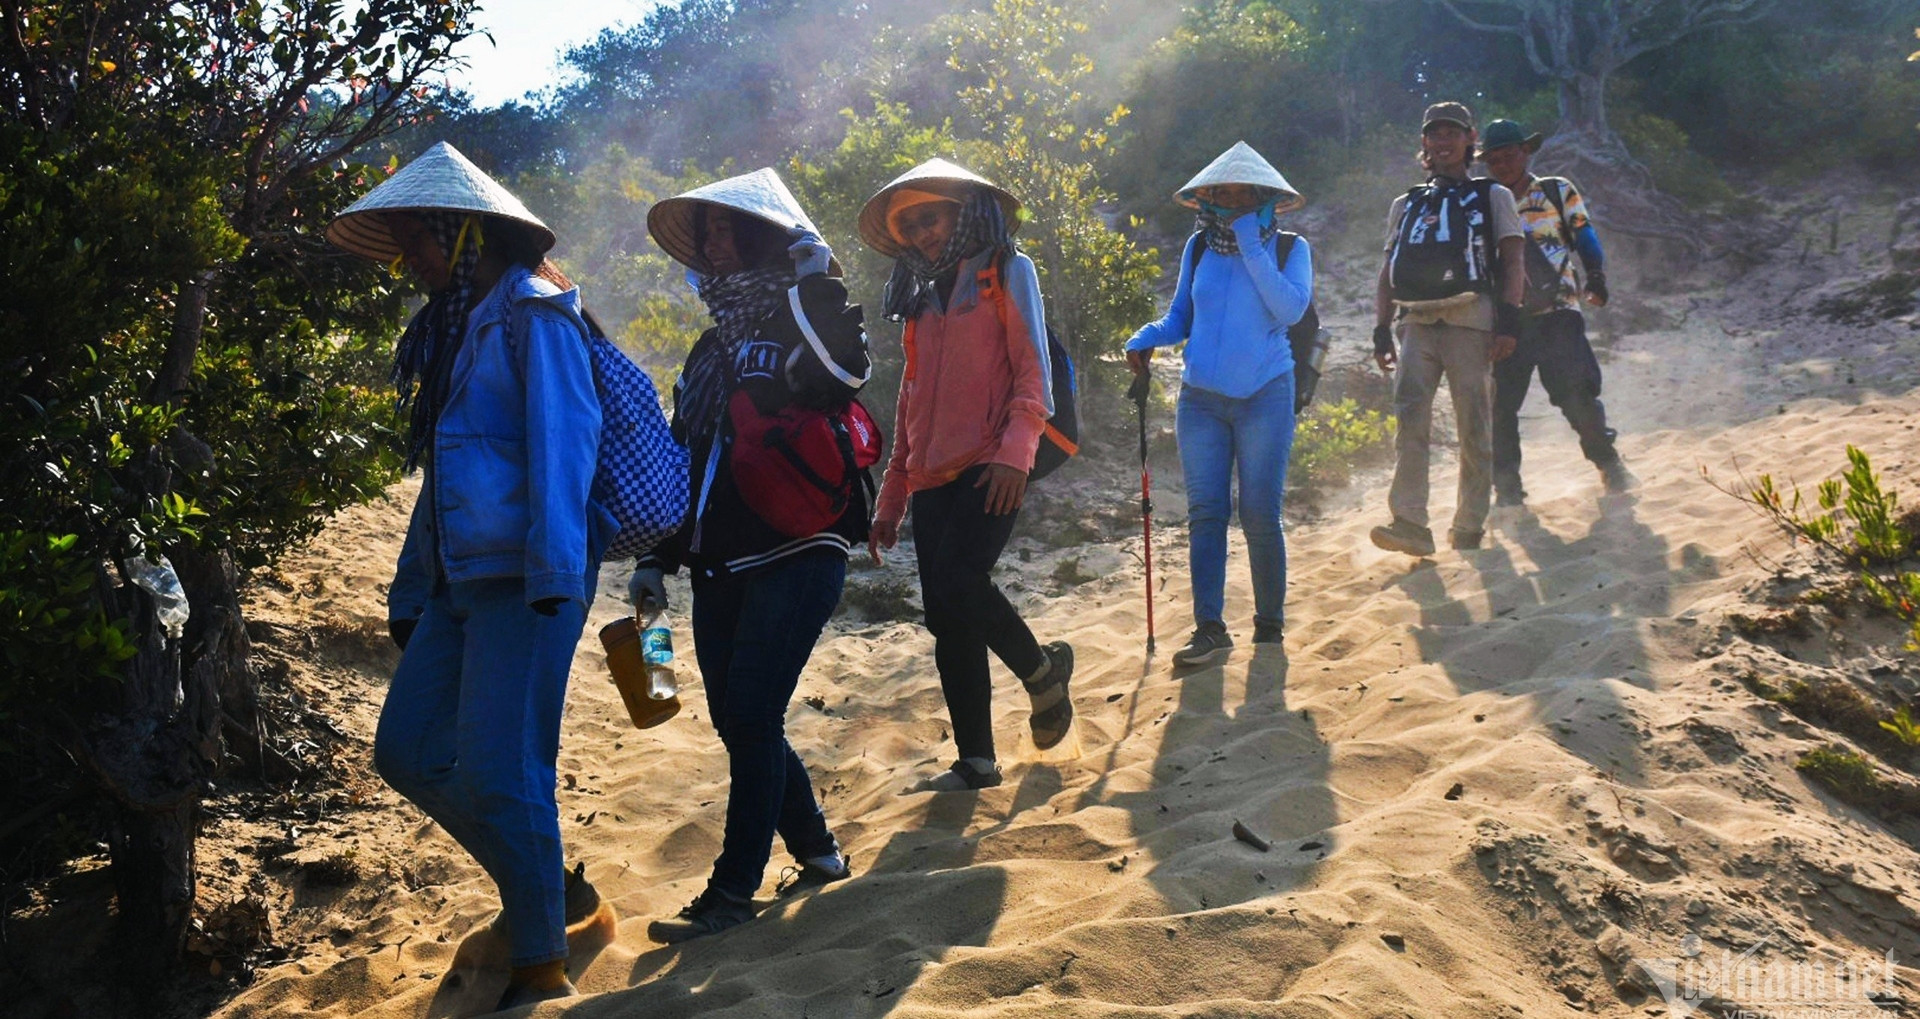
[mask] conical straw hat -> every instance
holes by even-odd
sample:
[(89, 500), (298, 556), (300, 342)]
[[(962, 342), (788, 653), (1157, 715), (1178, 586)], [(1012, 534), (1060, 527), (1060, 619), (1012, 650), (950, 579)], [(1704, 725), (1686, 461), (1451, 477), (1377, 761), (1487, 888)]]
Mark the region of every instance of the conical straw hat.
[[(696, 218), (701, 204), (717, 205), (756, 217), (784, 231), (799, 228), (818, 234), (818, 230), (774, 169), (763, 167), (750, 173), (721, 180), (655, 203), (649, 210), (647, 218), (648, 230), (654, 242), (671, 257), (697, 272), (708, 275), (712, 268), (696, 243)], [(830, 264), (829, 275), (841, 276), (841, 267), (836, 257)]]
[(970, 187), (982, 187), (993, 193), (999, 201), (1010, 234), (1019, 231), (1021, 203), (1011, 192), (964, 168), (944, 159), (934, 158), (922, 163), (896, 178), (871, 197), (863, 207), (858, 219), (858, 232), (865, 243), (885, 255), (897, 257), (903, 249), (887, 224), (887, 214), (892, 194), (899, 189), (910, 187), (914, 189), (957, 197)]
[(471, 212), (503, 218), (530, 227), (542, 252), (550, 249), (556, 241), (554, 233), (512, 194), (448, 143), (442, 140), (336, 216), (327, 228), (326, 239), (342, 249), (382, 262), (391, 262), (402, 254), (381, 214), (391, 212), (445, 210)]
[(1272, 165), (1244, 141), (1238, 141), (1180, 188), (1174, 195), (1176, 202), (1191, 208), (1198, 208), (1199, 203), (1194, 193), (1198, 188), (1226, 184), (1246, 184), (1278, 191), (1282, 195), (1275, 207), (1276, 213), (1291, 211), (1304, 206), (1305, 200)]

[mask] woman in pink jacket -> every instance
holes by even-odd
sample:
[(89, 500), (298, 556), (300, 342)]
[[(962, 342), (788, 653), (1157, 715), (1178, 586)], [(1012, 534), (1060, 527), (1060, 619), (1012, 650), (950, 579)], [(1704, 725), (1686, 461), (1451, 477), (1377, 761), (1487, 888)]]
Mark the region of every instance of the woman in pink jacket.
[(898, 177), (869, 200), (859, 218), (860, 233), (870, 246), (897, 259), (885, 297), (885, 316), (906, 323), (903, 341), (906, 359), (894, 428), (894, 446), (877, 502), (869, 546), (876, 564), (895, 543), (910, 503), (926, 623), (935, 640), (935, 658), (959, 756), (948, 771), (921, 782), (920, 788), (935, 791), (987, 788), (1002, 783), (992, 737), (990, 651), (1020, 678), (1032, 701), (1030, 725), (1036, 747), (1047, 750), (1066, 737), (1074, 715), (1068, 691), (1073, 665), (1072, 648), (1060, 640), (1042, 647), (990, 575), (1015, 525), (1042, 432), (1053, 411), (1043, 310), (1035, 266), (1011, 241), (1021, 205), (1011, 194), (957, 165), (935, 158)]

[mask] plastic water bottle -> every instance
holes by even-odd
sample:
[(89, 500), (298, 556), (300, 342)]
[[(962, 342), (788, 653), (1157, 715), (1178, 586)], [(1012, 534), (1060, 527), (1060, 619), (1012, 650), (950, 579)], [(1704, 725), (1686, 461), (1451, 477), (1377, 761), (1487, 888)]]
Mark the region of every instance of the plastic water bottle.
[(647, 673), (647, 695), (651, 700), (664, 701), (677, 697), (678, 688), (673, 665), (672, 635), (665, 612), (648, 599), (645, 608), (645, 615), (642, 621), (641, 650)]
[(169, 560), (163, 554), (157, 564), (138, 556), (125, 560), (123, 564), (132, 583), (147, 591), (153, 600), (157, 619), (167, 637), (176, 640), (182, 639), (191, 613), (190, 605), (178, 575)]
[(681, 708), (672, 662), (671, 632), (665, 612), (649, 602), (643, 609), (644, 621), (631, 616), (619, 618), (601, 630), (600, 637), (607, 654), (607, 666), (633, 724), (643, 729), (658, 725), (675, 716)]

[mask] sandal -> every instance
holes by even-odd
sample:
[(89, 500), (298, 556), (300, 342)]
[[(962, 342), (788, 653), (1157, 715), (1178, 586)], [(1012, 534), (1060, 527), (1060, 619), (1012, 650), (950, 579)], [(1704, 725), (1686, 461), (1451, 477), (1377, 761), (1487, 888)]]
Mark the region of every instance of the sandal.
[(1003, 780), (1002, 772), (995, 761), (985, 758), (963, 758), (953, 763), (947, 771), (920, 781), (912, 790), (918, 792), (942, 792), (984, 789), (999, 786)]
[(1036, 749), (1047, 750), (1060, 743), (1072, 726), (1074, 711), (1069, 694), (1069, 685), (1074, 667), (1073, 648), (1063, 640), (1047, 644), (1043, 649), (1049, 664), (1047, 669), (1035, 682), (1022, 681), (1031, 699), (1030, 729)]

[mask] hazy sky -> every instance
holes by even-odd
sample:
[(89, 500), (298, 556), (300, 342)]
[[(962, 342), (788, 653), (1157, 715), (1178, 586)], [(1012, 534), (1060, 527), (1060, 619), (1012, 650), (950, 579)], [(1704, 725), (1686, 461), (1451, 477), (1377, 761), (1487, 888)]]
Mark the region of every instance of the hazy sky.
[(492, 41), (478, 34), (462, 43), (455, 52), (466, 59), (468, 67), (449, 76), (453, 84), (468, 91), (479, 106), (494, 106), (554, 83), (559, 78), (558, 59), (565, 48), (591, 39), (604, 27), (636, 24), (662, 0), (482, 0), (482, 8), (476, 17), (478, 27), (492, 35)]

